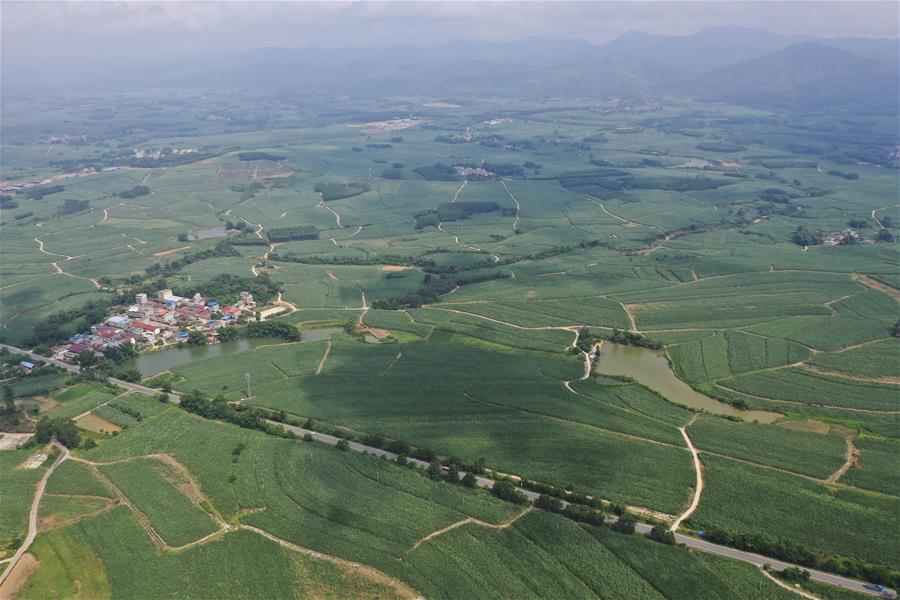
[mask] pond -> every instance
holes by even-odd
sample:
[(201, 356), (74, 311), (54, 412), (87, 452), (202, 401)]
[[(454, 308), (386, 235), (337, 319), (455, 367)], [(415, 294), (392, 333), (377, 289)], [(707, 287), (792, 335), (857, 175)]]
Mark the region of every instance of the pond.
[(626, 375), (655, 391), (672, 402), (714, 414), (738, 417), (746, 421), (758, 421), (764, 423), (770, 423), (783, 416), (779, 413), (764, 411), (740, 410), (698, 392), (677, 377), (668, 362), (664, 352), (641, 347), (627, 346), (604, 341), (601, 350), (601, 354), (596, 363), (596, 369), (600, 374), (615, 375)]
[[(203, 346), (181, 346), (141, 355), (134, 359), (133, 364), (141, 373), (142, 377), (148, 377), (189, 362), (251, 350), (264, 345), (273, 345), (286, 343), (282, 338), (264, 337), (262, 338), (241, 338), (220, 343)], [(303, 342), (324, 340), (333, 334), (344, 332), (342, 328), (305, 329), (301, 332)]]

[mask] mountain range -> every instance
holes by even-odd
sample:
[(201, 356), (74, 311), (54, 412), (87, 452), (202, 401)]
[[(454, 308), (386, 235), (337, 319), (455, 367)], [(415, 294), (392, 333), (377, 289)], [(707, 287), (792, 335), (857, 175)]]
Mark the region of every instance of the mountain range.
[[(896, 115), (898, 106), (900, 39), (828, 38), (783, 35), (760, 30), (729, 26), (704, 30), (690, 36), (669, 36), (630, 32), (602, 46), (581, 40), (528, 39), (497, 43), (458, 40), (434, 47), (343, 48), (261, 48), (231, 56), (185, 58), (177, 63), (103, 74), (102, 87), (134, 88), (160, 86), (241, 87), (347, 95), (352, 97), (417, 95), (441, 98), (483, 96), (536, 98), (616, 96), (638, 98), (664, 94), (688, 95), (704, 100), (790, 110), (835, 111), (851, 109)], [(81, 75), (80, 85), (92, 86), (92, 77)]]

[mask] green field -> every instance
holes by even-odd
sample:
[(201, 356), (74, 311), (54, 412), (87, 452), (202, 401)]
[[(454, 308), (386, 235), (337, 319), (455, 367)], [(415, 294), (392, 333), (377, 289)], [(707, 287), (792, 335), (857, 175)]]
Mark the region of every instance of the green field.
[[(891, 532), (897, 531), (900, 264), (896, 169), (897, 117), (848, 107), (839, 114), (711, 103), (676, 95), (570, 97), (564, 87), (543, 99), (486, 97), (463, 85), (437, 109), (431, 96), (322, 95), (312, 81), (294, 95), (251, 84), (239, 90), (197, 90), (171, 86), (148, 92), (49, 94), (28, 102), (4, 98), (2, 180), (55, 180), (4, 199), (0, 269), (0, 341), (46, 353), (109, 313), (126, 311), (138, 291), (236, 297), (237, 288), (205, 293), (223, 275), (239, 276), (253, 292), (263, 272), (273, 284), (258, 309), (271, 309), (277, 295), (283, 314), (266, 318), (300, 327), (301, 342), (181, 348), (191, 359), (144, 378), (144, 384), (279, 412), (298, 423), (409, 442), (413, 447), (641, 509), (677, 516), (690, 504), (697, 476), (682, 430), (700, 452), (705, 486), (690, 524), (787, 539), (810, 549), (897, 566)], [(469, 523), (416, 547), (427, 534), (470, 518), (498, 525), (517, 511), (484, 492), (438, 482), (384, 461), (203, 419), (145, 395), (44, 371), (21, 376), (15, 363), (3, 367), (15, 415), (0, 414), (1, 430), (33, 430), (38, 419), (94, 414), (124, 428), (118, 435), (95, 436), (68, 461), (50, 478), (41, 518), (55, 529), (40, 534), (33, 551), (41, 563), (21, 597), (394, 597), (397, 590), (371, 574), (300, 555), (241, 526), (254, 526), (292, 544), (374, 567), (428, 597), (666, 597), (777, 598), (788, 594), (747, 566), (590, 528), (538, 512), (500, 530)], [(582, 348), (624, 330), (634, 343), (657, 347), (679, 380), (733, 407), (776, 412), (770, 424), (732, 420), (679, 405), (636, 382), (586, 374)], [(44, 471), (16, 468), (38, 448), (0, 452), (0, 546), (7, 556), (23, 533), (35, 483)], [(863, 237), (858, 243), (815, 243), (850, 227)], [(405, 130), (372, 123), (422, 117)], [(636, 77), (634, 66), (598, 81)], [(89, 516), (119, 494), (121, 506)], [(119, 167), (86, 176), (83, 167)], [(48, 142), (64, 132), (79, 140)], [(329, 73), (354, 82), (359, 73)]]
[(146, 516), (151, 526), (168, 546), (174, 547), (181, 546), (215, 532), (217, 528), (215, 523), (196, 502), (190, 499), (182, 489), (191, 485), (189, 481), (179, 469), (166, 462), (155, 459), (139, 459), (100, 466), (100, 472), (114, 484), (135, 508)]

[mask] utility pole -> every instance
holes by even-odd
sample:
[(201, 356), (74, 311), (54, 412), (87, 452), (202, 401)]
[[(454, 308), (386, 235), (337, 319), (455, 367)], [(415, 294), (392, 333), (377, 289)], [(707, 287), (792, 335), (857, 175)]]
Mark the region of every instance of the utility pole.
[(248, 399), (252, 397), (251, 388), (251, 375), (249, 372), (244, 374), (244, 378), (247, 386), (247, 397)]

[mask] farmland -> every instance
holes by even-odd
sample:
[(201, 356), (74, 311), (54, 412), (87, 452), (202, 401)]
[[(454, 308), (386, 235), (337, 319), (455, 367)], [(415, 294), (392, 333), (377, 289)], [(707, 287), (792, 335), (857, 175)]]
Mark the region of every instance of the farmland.
[[(60, 180), (63, 189), (13, 194), (17, 207), (2, 208), (0, 331), (3, 342), (44, 352), (115, 310), (126, 313), (138, 293), (164, 289), (224, 301), (240, 291), (218, 277), (265, 289), (254, 313), (235, 317), (234, 337), (267, 336), (218, 346), (226, 334), (210, 329), (181, 349), (149, 345), (145, 356), (167, 366), (128, 375), (159, 392), (215, 398), (216, 418), (203, 418), (153, 397), (104, 384), (88, 363), (82, 377), (41, 371), (9, 376), (18, 429), (31, 432), (41, 420), (84, 416), (115, 427), (82, 432), (82, 443), (48, 480), (39, 534), (29, 553), (42, 563), (21, 588), (20, 597), (256, 597), (696, 597), (697, 588), (721, 598), (778, 598), (790, 595), (747, 565), (627, 536), (536, 510), (528, 513), (485, 492), (445, 483), (383, 460), (274, 435), (259, 421), (260, 415), (352, 439), (397, 445), (410, 455), (469, 465), (587, 495), (670, 523), (692, 504), (699, 470), (705, 484), (684, 530), (711, 528), (788, 540), (808, 550), (900, 569), (891, 551), (898, 509), (898, 269), (895, 165), (867, 154), (870, 146), (896, 147), (892, 120), (870, 115), (794, 119), (781, 113), (675, 97), (657, 101), (454, 98), (453, 109), (432, 108), (433, 97), (325, 100), (311, 93), (296, 105), (265, 90), (203, 95), (172, 87), (153, 100), (90, 93), (91, 110), (46, 104), (47, 122), (35, 123), (21, 103), (3, 109), (16, 145), (3, 147), (2, 180), (20, 182), (99, 165), (117, 168)], [(596, 373), (586, 352), (611, 353), (609, 337), (654, 349), (666, 372), (712, 400), (710, 415), (651, 390), (650, 383)], [(26, 530), (29, 505), (44, 469), (19, 466), (42, 447), (0, 452), (3, 482), (0, 542), (8, 556)], [(44, 129), (66, 125), (75, 118), (92, 132), (84, 143), (46, 146)], [(798, 229), (823, 239), (854, 222), (860, 242), (797, 244)], [(136, 158), (135, 149), (194, 148), (195, 153)], [(422, 116), (398, 135), (389, 122)], [(167, 352), (190, 352), (190, 360), (167, 361)], [(743, 409), (769, 411), (765, 424)], [(858, 179), (826, 174), (852, 168)]]

